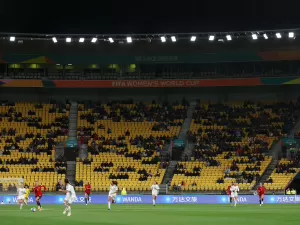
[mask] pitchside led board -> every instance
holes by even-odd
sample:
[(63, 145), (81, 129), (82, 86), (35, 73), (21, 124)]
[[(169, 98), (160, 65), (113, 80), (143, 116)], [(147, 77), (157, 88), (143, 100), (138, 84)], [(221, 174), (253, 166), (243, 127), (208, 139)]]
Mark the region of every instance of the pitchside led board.
[[(157, 204), (229, 204), (229, 200), (228, 196), (220, 195), (162, 195), (157, 197)], [(119, 196), (115, 199), (117, 204), (152, 204), (152, 195), (129, 195), (127, 196)], [(300, 204), (300, 196), (290, 195), (266, 195), (264, 202), (267, 204)], [(42, 200), (43, 204), (63, 204), (65, 196), (61, 195), (45, 195)], [(240, 195), (239, 198), (239, 204), (258, 204), (258, 196), (252, 195)], [(90, 204), (107, 204), (107, 195), (95, 195), (90, 198)], [(1, 204), (17, 204), (17, 196), (0, 196), (0, 200)], [(81, 195), (76, 198), (75, 204), (84, 204), (84, 196)], [(34, 196), (30, 196), (29, 200), (29, 204), (35, 204)]]

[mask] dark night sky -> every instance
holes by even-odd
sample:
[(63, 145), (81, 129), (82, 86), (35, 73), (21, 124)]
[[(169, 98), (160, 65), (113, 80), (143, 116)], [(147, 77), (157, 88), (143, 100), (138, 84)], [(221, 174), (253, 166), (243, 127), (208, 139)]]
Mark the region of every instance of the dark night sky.
[(298, 7), (294, 4), (285, 4), (292, 1), (286, 1), (242, 0), (238, 1), (222, 0), (224, 1), (216, 0), (204, 1), (200, 0), (188, 1), (126, 1), (112, 1), (114, 0), (82, 1), (78, 0), (70, 1), (63, 0), (59, 1), (37, 1), (30, 0), (17, 3), (14, 1), (1, 2), (0, 27), (0, 32), (32, 33), (30, 32), (41, 33), (121, 33), (129, 34), (140, 33), (194, 32), (217, 31), (251, 30), (266, 29), (275, 29), (300, 27), (300, 19)]

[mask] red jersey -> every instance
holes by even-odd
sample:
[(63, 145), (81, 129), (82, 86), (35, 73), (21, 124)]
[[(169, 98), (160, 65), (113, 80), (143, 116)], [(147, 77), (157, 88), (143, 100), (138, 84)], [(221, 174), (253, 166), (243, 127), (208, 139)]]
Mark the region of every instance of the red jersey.
[(85, 192), (86, 194), (90, 195), (91, 191), (91, 185), (89, 184), (90, 185), (85, 185)]
[(232, 186), (228, 186), (227, 190), (226, 191), (227, 194), (230, 195), (231, 195), (231, 189), (230, 191), (231, 187)]
[(46, 187), (42, 185), (39, 185), (33, 188), (33, 192), (35, 193), (35, 197), (42, 197), (42, 188), (43, 188), (45, 192), (46, 188)]
[(265, 187), (259, 187), (257, 190), (257, 194), (260, 196), (265, 194), (266, 190)]

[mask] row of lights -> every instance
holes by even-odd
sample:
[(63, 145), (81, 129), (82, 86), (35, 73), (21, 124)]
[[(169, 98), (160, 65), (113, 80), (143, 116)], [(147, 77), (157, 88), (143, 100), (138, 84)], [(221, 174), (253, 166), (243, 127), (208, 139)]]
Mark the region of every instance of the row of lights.
[[(289, 32), (288, 35), (289, 38), (295, 38), (295, 33), (293, 32)], [(254, 33), (252, 35), (252, 39), (255, 40), (257, 40), (259, 36), (258, 34)], [(210, 35), (208, 38), (209, 41), (214, 41), (216, 36), (214, 35)], [(167, 37), (165, 36), (161, 36), (160, 38), (163, 43), (167, 41)], [(278, 32), (274, 35), (279, 39), (282, 38), (282, 34)], [(191, 42), (195, 42), (197, 38), (196, 36), (191, 36), (190, 40)], [(132, 43), (132, 37), (127, 37), (126, 39), (127, 43)], [(176, 42), (177, 40), (176, 36), (171, 36), (171, 40), (172, 42)], [(71, 37), (67, 37), (66, 40), (67, 43), (71, 43), (72, 42), (72, 38)], [(226, 37), (227, 40), (230, 41), (232, 40), (232, 36), (228, 34)], [(98, 39), (95, 37), (91, 39), (92, 44), (93, 43), (96, 43)], [(55, 43), (59, 42), (58, 41), (56, 37), (52, 37), (52, 41)], [(108, 40), (110, 43), (114, 43), (114, 39), (111, 37), (109, 37)], [(268, 34), (264, 33), (262, 36), (265, 38), (263, 39), (267, 39), (269, 38)], [(16, 39), (16, 37), (12, 36), (10, 38), (11, 43), (12, 41), (13, 43)], [(79, 42), (82, 43), (85, 41), (85, 38), (81, 37), (80, 39), (79, 37)]]

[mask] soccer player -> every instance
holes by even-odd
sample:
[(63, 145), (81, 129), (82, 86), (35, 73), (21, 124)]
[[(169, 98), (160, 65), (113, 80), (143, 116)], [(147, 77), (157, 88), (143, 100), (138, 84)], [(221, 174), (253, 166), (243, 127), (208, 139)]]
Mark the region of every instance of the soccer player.
[(234, 203), (234, 207), (236, 207), (238, 200), (238, 196), (239, 188), (237, 184), (238, 183), (234, 183), (231, 187), (230, 189), (231, 193), (231, 197)]
[(88, 204), (88, 203), (90, 199), (91, 190), (91, 186), (89, 182), (87, 182), (85, 186), (85, 202), (87, 206)]
[(66, 177), (65, 182), (66, 191), (61, 189), (58, 191), (66, 193), (66, 196), (64, 200), (65, 210), (64, 209), (63, 214), (69, 213), (67, 215), (67, 216), (71, 216), (71, 205), (76, 199), (77, 198), (76, 195), (74, 188), (70, 183), (68, 179)]
[(42, 211), (42, 207), (40, 201), (42, 197), (43, 194), (42, 191), (43, 188), (45, 192), (47, 190), (45, 186), (41, 185), (40, 186), (36, 180), (35, 185), (33, 189), (34, 194), (35, 192), (35, 197), (36, 203), (38, 207), (38, 210), (41, 211)]
[(17, 190), (18, 197), (17, 198), (19, 205), (20, 205), (20, 209), (22, 209), (22, 206), (23, 208), (25, 198), (26, 190), (24, 187), (25, 186), (21, 183)]
[(264, 202), (264, 197), (266, 190), (262, 183), (260, 183), (260, 185), (257, 190), (257, 193), (259, 197), (259, 202), (261, 207), (263, 203), (264, 205), (263, 200)]
[(29, 196), (30, 194), (30, 190), (28, 185), (25, 186), (26, 192), (24, 202), (26, 206), (28, 203)]
[(233, 184), (232, 182), (232, 185), (229, 185), (226, 191), (227, 195), (229, 196), (230, 204), (232, 204), (233, 200), (232, 202), (231, 191), (230, 190)]
[(156, 183), (158, 182), (154, 182), (152, 186), (151, 185), (152, 194), (152, 198), (153, 206), (157, 205), (156, 204), (156, 199), (159, 192), (159, 188), (160, 189), (158, 184)]
[(112, 209), (111, 208), (111, 204), (114, 204), (115, 203), (116, 195), (117, 197), (118, 188), (117, 184), (119, 184), (115, 181), (112, 181), (110, 188), (110, 190), (108, 196), (108, 210)]

